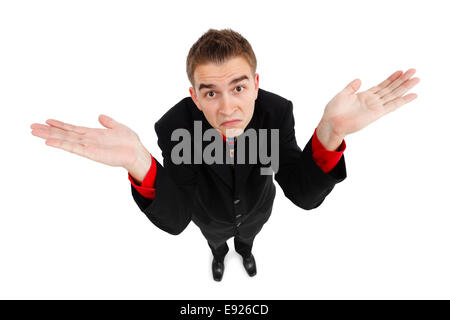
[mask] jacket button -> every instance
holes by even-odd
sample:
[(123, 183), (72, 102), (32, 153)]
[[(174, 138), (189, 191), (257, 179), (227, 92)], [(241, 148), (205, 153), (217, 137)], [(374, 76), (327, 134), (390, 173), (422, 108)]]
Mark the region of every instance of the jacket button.
[(240, 218), (242, 215), (243, 214), (238, 214), (237, 213), (236, 218)]
[(242, 222), (238, 222), (240, 223), (237, 223), (237, 227), (239, 227), (240, 226)]
[(241, 199), (237, 199), (235, 200), (234, 201), (235, 206), (236, 205), (239, 204), (240, 200)]

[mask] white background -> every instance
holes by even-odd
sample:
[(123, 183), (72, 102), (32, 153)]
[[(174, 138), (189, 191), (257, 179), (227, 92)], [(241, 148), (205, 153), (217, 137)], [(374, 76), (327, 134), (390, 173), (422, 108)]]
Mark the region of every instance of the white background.
[[(0, 51), (1, 163), (2, 181), (0, 217), (0, 298), (11, 299), (389, 299), (450, 299), (450, 212), (448, 204), (449, 112), (448, 12), (445, 1), (317, 1), (301, 4), (297, 1), (179, 1), (0, 1)], [(261, 88), (293, 100), (298, 144), (303, 148), (316, 127), (329, 100), (355, 78), (362, 79), (361, 92), (380, 82), (395, 71), (414, 67), (421, 81), (411, 92), (419, 94), (417, 99), (346, 138), (347, 179), (337, 185), (320, 207), (312, 211), (303, 211), (285, 198), (279, 185), (271, 218), (255, 240), (254, 251), (259, 273), (253, 278), (248, 277), (230, 239), (223, 282), (214, 282), (211, 273), (211, 253), (206, 241), (192, 222), (181, 235), (172, 236), (156, 228), (139, 209), (132, 198), (126, 171), (122, 168), (109, 167), (46, 145), (44, 140), (31, 135), (30, 124), (52, 118), (88, 127), (101, 127), (96, 118), (102, 112), (132, 128), (157, 159), (162, 161), (153, 125), (171, 107), (190, 93), (184, 65), (189, 48), (209, 28), (231, 28), (249, 39), (257, 56)]]

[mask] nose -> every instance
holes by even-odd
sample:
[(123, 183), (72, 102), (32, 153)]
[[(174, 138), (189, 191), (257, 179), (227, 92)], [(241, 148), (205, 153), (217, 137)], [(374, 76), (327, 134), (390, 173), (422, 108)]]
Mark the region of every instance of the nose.
[(222, 114), (226, 116), (233, 114), (235, 107), (231, 98), (225, 95), (222, 100), (221, 103), (221, 105), (219, 111)]

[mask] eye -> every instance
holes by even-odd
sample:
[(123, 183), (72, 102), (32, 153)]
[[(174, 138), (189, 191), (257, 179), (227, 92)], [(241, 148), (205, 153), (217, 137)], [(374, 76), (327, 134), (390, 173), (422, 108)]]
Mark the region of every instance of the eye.
[(215, 96), (211, 96), (210, 93), (214, 93), (215, 95), (215, 92), (214, 91), (210, 91), (206, 93), (206, 96), (212, 98)]
[(241, 92), (245, 89), (244, 88), (243, 86), (238, 86), (234, 89), (240, 88), (242, 88), (236, 92)]

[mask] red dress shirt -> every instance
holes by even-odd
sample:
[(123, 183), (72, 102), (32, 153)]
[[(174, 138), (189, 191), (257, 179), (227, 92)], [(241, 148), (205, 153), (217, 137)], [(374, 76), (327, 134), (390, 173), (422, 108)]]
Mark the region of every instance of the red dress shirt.
[[(317, 128), (316, 128), (313, 136), (311, 148), (312, 148), (312, 154), (313, 158), (319, 167), (326, 173), (330, 172), (335, 166), (339, 161), (342, 155), (346, 148), (345, 140), (343, 140), (341, 144), (336, 151), (330, 151), (325, 148), (319, 140), (316, 133)], [(152, 155), (152, 164), (141, 185), (140, 185), (133, 179), (128, 172), (128, 178), (131, 183), (140, 194), (145, 197), (150, 199), (154, 199), (155, 191), (154, 184), (157, 172), (157, 167), (155, 162)], [(224, 139), (226, 138), (222, 135)]]

